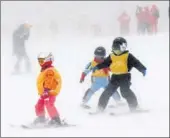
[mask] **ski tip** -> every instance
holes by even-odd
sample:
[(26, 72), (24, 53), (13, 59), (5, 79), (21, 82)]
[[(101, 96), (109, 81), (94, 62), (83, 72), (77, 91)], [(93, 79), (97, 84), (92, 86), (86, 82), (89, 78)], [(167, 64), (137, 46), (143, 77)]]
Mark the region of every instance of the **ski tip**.
[(31, 127), (25, 125), (21, 125), (22, 128), (27, 129), (31, 129)]

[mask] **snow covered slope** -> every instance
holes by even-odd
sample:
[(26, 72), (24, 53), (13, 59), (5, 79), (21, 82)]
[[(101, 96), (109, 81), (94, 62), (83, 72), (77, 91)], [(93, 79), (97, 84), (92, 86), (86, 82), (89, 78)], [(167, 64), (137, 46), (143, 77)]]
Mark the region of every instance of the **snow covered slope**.
[[(1, 47), (1, 88), (1, 120), (2, 136), (15, 137), (25, 136), (46, 137), (75, 136), (112, 136), (110, 137), (122, 136), (126, 137), (131, 136), (169, 136), (169, 34), (160, 34), (156, 36), (142, 36), (144, 37), (134, 36), (126, 37), (128, 41), (128, 47), (130, 51), (146, 65), (148, 69), (146, 77), (144, 77), (139, 72), (134, 69), (132, 71), (132, 88), (136, 94), (142, 107), (145, 107), (151, 109), (150, 113), (145, 114), (131, 115), (116, 117), (112, 117), (107, 114), (92, 116), (88, 115), (87, 111), (80, 108), (80, 102), (85, 90), (89, 87), (90, 81), (90, 77), (87, 77), (83, 84), (79, 84), (79, 78), (81, 73), (88, 61), (92, 59), (93, 55), (93, 49), (99, 45), (106, 46), (108, 54), (109, 54), (113, 37), (90, 38), (70, 37), (60, 36), (54, 40), (43, 39), (44, 41), (39, 41), (33, 40), (34, 37), (30, 38), (29, 42), (27, 43), (28, 51), (32, 64), (32, 74), (24, 74), (17, 76), (11, 75), (12, 69), (15, 62), (15, 58), (11, 56), (11, 42), (6, 38), (2, 38)], [(37, 63), (37, 54), (42, 51), (47, 51), (45, 50), (52, 51), (55, 57), (55, 65), (62, 75), (63, 81), (61, 93), (57, 98), (56, 104), (61, 114), (62, 118), (66, 118), (67, 121), (71, 123), (77, 124), (77, 127), (71, 128), (65, 128), (42, 130), (33, 130), (29, 131), (18, 128), (10, 128), (8, 124), (19, 124), (32, 121), (35, 117), (34, 106), (38, 98), (36, 88), (36, 77), (39, 70), (39, 67)], [(92, 98), (90, 103), (93, 107), (95, 109), (99, 97), (102, 91), (98, 91)], [(114, 111), (114, 109), (107, 109), (105, 112)]]

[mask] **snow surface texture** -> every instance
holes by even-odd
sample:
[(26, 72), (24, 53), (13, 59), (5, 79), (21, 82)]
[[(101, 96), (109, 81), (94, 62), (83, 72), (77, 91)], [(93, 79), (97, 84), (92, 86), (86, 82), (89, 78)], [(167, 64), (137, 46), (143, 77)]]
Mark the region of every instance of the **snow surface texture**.
[[(10, 128), (7, 124), (20, 124), (32, 121), (35, 117), (34, 106), (38, 98), (36, 90), (36, 74), (39, 70), (38, 65), (36, 62), (36, 52), (40, 52), (40, 49), (36, 48), (32, 51), (35, 55), (30, 57), (34, 60), (32, 60), (32, 74), (25, 74), (17, 76), (11, 76), (12, 67), (14, 62), (9, 53), (2, 48), (2, 86), (2, 103), (2, 115), (1, 120), (2, 132), (2, 136), (70, 136), (168, 136), (169, 130), (168, 124), (169, 120), (169, 39), (169, 34), (162, 34), (155, 36), (149, 37), (127, 37), (129, 44), (129, 48), (133, 54), (137, 57), (146, 65), (148, 69), (146, 77), (144, 77), (133, 68), (132, 75), (132, 88), (136, 94), (142, 107), (150, 108), (152, 112), (145, 114), (132, 115), (117, 117), (111, 117), (106, 114), (102, 115), (92, 116), (88, 115), (86, 110), (81, 109), (79, 105), (85, 90), (89, 87), (90, 81), (90, 77), (87, 77), (84, 84), (79, 84), (79, 79), (81, 72), (85, 65), (93, 56), (93, 49), (99, 44), (104, 44), (109, 53), (112, 37), (108, 38), (92, 39), (75, 39), (71, 38), (67, 41), (62, 40), (63, 44), (56, 41), (52, 43), (53, 53), (55, 57), (55, 65), (62, 75), (63, 81), (61, 93), (57, 98), (56, 105), (61, 114), (62, 118), (66, 118), (67, 121), (79, 125), (75, 128), (68, 128), (53, 130), (35, 130), (29, 131), (16, 128)], [(98, 98), (102, 91), (98, 91), (92, 98), (89, 104), (91, 104), (95, 109)], [(114, 109), (107, 109), (106, 112), (109, 111), (114, 111)], [(48, 48), (44, 45), (41, 44), (41, 46)], [(69, 40), (69, 46), (67, 45)], [(7, 45), (4, 42), (3, 45)], [(63, 47), (67, 46), (67, 48)]]
[[(115, 137), (122, 136), (126, 137), (139, 136), (143, 137), (145, 136), (149, 137), (154, 136), (169, 136), (169, 33), (162, 33), (155, 36), (141, 36), (141, 37), (133, 35), (126, 37), (128, 44), (128, 48), (136, 57), (140, 59), (147, 68), (147, 74), (144, 78), (141, 73), (134, 69), (132, 71), (132, 87), (131, 87), (137, 96), (141, 107), (151, 109), (150, 113), (142, 114), (113, 117), (108, 115), (109, 111), (114, 111), (118, 110), (121, 112), (125, 112), (129, 109), (127, 107), (118, 109), (106, 109), (106, 113), (102, 115), (92, 116), (88, 115), (87, 111), (80, 108), (81, 99), (85, 91), (90, 85), (90, 74), (82, 85), (78, 82), (82, 71), (87, 63), (93, 58), (93, 50), (99, 45), (105, 46), (109, 55), (112, 41), (115, 36), (92, 37), (88, 36), (84, 37), (58, 35), (56, 39), (47, 37), (41, 38), (37, 38), (38, 35), (32, 29), (30, 38), (26, 44), (28, 53), (32, 64), (32, 73), (30, 74), (23, 73), (22, 75), (11, 75), (16, 58), (11, 56), (11, 37), (11, 32), (2, 32), (7, 34), (2, 36), (1, 37), (1, 82), (1, 127), (2, 136), (15, 137), (29, 137), (33, 136), (38, 137), (52, 137), (71, 136), (75, 137), (78, 136)], [(20, 128), (10, 128), (8, 124), (21, 124), (33, 121), (35, 117), (34, 107), (38, 98), (36, 86), (36, 78), (40, 69), (37, 62), (37, 55), (43, 51), (52, 51), (55, 58), (54, 64), (61, 74), (63, 80), (61, 92), (56, 101), (56, 105), (60, 113), (62, 118), (66, 118), (69, 123), (77, 124), (77, 127), (71, 128), (63, 128), (43, 130), (24, 130)], [(102, 90), (99, 90), (92, 98), (89, 104), (95, 109)], [(111, 99), (109, 104), (112, 104), (113, 100)], [(24, 70), (24, 62), (23, 64), (23, 72)]]

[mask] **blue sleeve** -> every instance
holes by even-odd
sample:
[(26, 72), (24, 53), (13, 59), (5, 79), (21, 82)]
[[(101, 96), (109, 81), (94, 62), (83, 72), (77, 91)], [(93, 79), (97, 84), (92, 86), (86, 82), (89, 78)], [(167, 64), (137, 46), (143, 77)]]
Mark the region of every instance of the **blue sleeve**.
[(87, 75), (87, 74), (91, 72), (92, 70), (91, 62), (89, 62), (86, 66), (83, 72)]

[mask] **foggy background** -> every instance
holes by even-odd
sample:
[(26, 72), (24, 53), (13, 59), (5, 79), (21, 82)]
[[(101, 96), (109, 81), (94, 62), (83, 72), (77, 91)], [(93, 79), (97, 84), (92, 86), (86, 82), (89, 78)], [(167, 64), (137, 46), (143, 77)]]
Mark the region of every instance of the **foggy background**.
[[(169, 136), (169, 18), (168, 11), (169, 1), (134, 1), (132, 2), (124, 1), (49, 1), (35, 2), (37, 1), (1, 1), (1, 77), (2, 81), (1, 88), (1, 104), (2, 114), (1, 116), (2, 136), (35, 136), (44, 137), (81, 136), (113, 136), (118, 137), (122, 136), (126, 137), (147, 136)], [(103, 45), (106, 49), (108, 54), (110, 53), (112, 41), (117, 36), (119, 36), (119, 24), (117, 19), (125, 9), (131, 17), (130, 30), (130, 36), (126, 37), (128, 44), (128, 48), (148, 68), (147, 76), (143, 77), (137, 70), (133, 70), (132, 77), (133, 87), (141, 105), (152, 110), (149, 114), (133, 116), (119, 117), (114, 118), (107, 116), (89, 117), (79, 106), (81, 102), (81, 98), (85, 91), (90, 85), (90, 75), (86, 78), (86, 82), (82, 85), (79, 84), (80, 76), (85, 66), (93, 56), (94, 49), (99, 45)], [(37, 62), (37, 57), (39, 53), (46, 51), (52, 51), (55, 60), (54, 64), (61, 74), (63, 81), (61, 93), (57, 98), (56, 105), (62, 116), (70, 123), (74, 123), (80, 126), (72, 129), (49, 130), (25, 131), (19, 128), (15, 129), (9, 127), (9, 124), (20, 124), (32, 121), (35, 117), (34, 107), (38, 98), (36, 86), (36, 78), (40, 68)], [(33, 26), (30, 31), (30, 38), (25, 42), (27, 51), (32, 65), (32, 72), (29, 74), (11, 75), (16, 61), (16, 57), (12, 56), (12, 33), (17, 27), (26, 21)], [(155, 3), (159, 9), (160, 15), (158, 22), (158, 35), (133, 36), (137, 34), (137, 22), (135, 14), (136, 6), (151, 6)], [(100, 35), (94, 37), (94, 24), (100, 25), (102, 29)], [(102, 91), (98, 91), (91, 101), (94, 108)], [(22, 64), (21, 70), (24, 69), (24, 64)]]
[(15, 29), (22, 23), (26, 21), (33, 25), (32, 32), (34, 31), (40, 37), (49, 37), (54, 34), (60, 35), (58, 34), (71, 35), (82, 35), (84, 36), (89, 35), (93, 35), (93, 31), (94, 29), (93, 25), (96, 24), (101, 27), (101, 31), (100, 35), (103, 36), (119, 35), (119, 24), (117, 19), (125, 9), (131, 18), (130, 29), (130, 33), (132, 34), (136, 33), (137, 23), (135, 13), (137, 5), (142, 6), (150, 6), (151, 8), (152, 4), (156, 4), (160, 11), (160, 17), (158, 21), (158, 32), (167, 32), (169, 29), (169, 22), (168, 11), (169, 1), (17, 1), (6, 1), (8, 2), (2, 1), (1, 4), (1, 27), (3, 35), (7, 35), (11, 36), (14, 29)]
[[(58, 53), (65, 55), (67, 57), (73, 57), (78, 58), (77, 54), (78, 50), (74, 49), (74, 45), (78, 45), (82, 47), (93, 47), (99, 45), (103, 45), (110, 50), (111, 43), (113, 38), (120, 35), (119, 30), (119, 23), (117, 19), (121, 15), (124, 10), (128, 13), (131, 19), (130, 24), (130, 35), (137, 35), (137, 21), (135, 13), (137, 5), (144, 7), (148, 5), (150, 9), (154, 3), (158, 8), (160, 13), (160, 17), (158, 20), (158, 33), (165, 33), (169, 32), (169, 18), (168, 11), (169, 1), (1, 1), (1, 48), (3, 52), (1, 52), (1, 59), (4, 59), (5, 64), (8, 60), (11, 64), (12, 67), (15, 62), (16, 58), (12, 56), (12, 35), (15, 29), (17, 29), (20, 24), (27, 22), (32, 25), (30, 32), (30, 37), (28, 41), (26, 41), (26, 49), (30, 58), (30, 60), (37, 64), (36, 59), (39, 52), (48, 51), (55, 51), (56, 55), (57, 63), (60, 62), (60, 58), (58, 57)], [(94, 25), (100, 26), (101, 30), (96, 36), (94, 32), (95, 28)], [(107, 44), (102, 40), (106, 37), (110, 37), (110, 41), (107, 40)], [(94, 44), (88, 44), (89, 40)], [(93, 56), (93, 49), (90, 54)], [(70, 48), (66, 50), (62, 48)], [(86, 57), (86, 53), (81, 53), (84, 54)], [(5, 66), (3, 70), (6, 70)]]

